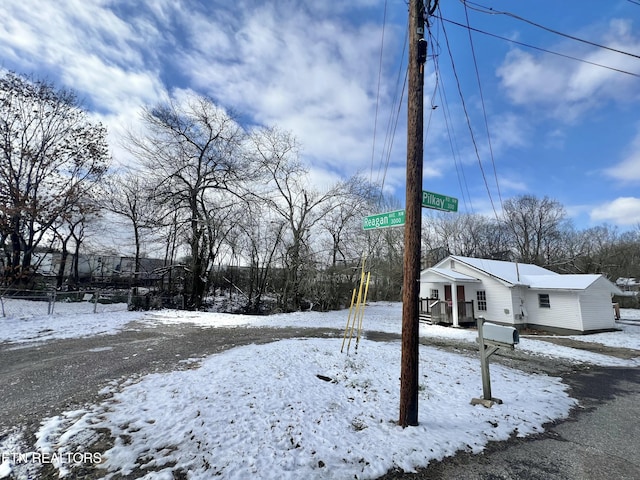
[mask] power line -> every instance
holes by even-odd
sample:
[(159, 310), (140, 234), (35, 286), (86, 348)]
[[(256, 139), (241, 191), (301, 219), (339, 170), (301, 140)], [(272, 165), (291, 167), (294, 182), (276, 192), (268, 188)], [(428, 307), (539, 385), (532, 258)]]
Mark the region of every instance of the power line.
[[(451, 152), (455, 168), (463, 203), (465, 207), (466, 211), (473, 212), (473, 206), (463, 165), (460, 159), (459, 149), (456, 140), (455, 142), (456, 135), (453, 122), (451, 120), (452, 116), (450, 110), (445, 88), (440, 70), (439, 60), (439, 56), (436, 51), (436, 46), (439, 50), (440, 45), (439, 41), (434, 35), (428, 23), (429, 43), (433, 51), (433, 61), (437, 87), (433, 94), (438, 93), (448, 138)], [(436, 107), (432, 102), (432, 112)]]
[(375, 153), (376, 136), (377, 130), (378, 112), (380, 100), (380, 90), (382, 71), (384, 44), (387, 10), (387, 0), (385, 0), (384, 7), (383, 19), (383, 23), (381, 35), (380, 55), (379, 62), (379, 66), (377, 87), (376, 98), (376, 105), (374, 119), (374, 128), (372, 145), (371, 166), (370, 179), (372, 178)]
[[(381, 156), (381, 164), (384, 162), (383, 174), (380, 187), (380, 199), (382, 196), (382, 192), (386, 178), (390, 162), (393, 144), (401, 111), (402, 103), (407, 83), (408, 70), (404, 66), (404, 61), (408, 38), (408, 27), (405, 31), (405, 36), (403, 44), (403, 50), (401, 56), (402, 60), (399, 65), (397, 78), (395, 88), (395, 94), (391, 106), (391, 112), (387, 126), (386, 134)], [(402, 74), (404, 70), (404, 79), (401, 84)], [(397, 105), (397, 110), (394, 114), (394, 106)], [(380, 180), (379, 175), (377, 180)], [(400, 94), (398, 98), (398, 91)]]
[(451, 61), (452, 69), (461, 101), (467, 124), (470, 134), (472, 143), (474, 147), (476, 158), (477, 158), (481, 174), (483, 178), (489, 199), (494, 213), (498, 220), (498, 216), (491, 192), (485, 173), (480, 156), (478, 147), (473, 130), (465, 99), (461, 89), (460, 80), (458, 75), (450, 45), (444, 24), (442, 24), (443, 31), (448, 51)]
[(438, 91), (443, 109), (443, 114), (447, 131), (452, 157), (453, 158), (459, 185), (462, 197), (466, 210), (473, 213), (474, 209), (463, 165), (460, 159), (459, 148), (455, 140), (456, 136), (452, 119), (451, 121), (452, 116), (449, 109), (449, 103), (447, 99), (446, 92), (440, 73), (439, 62), (435, 60), (434, 64), (436, 69), (437, 80), (440, 86)]
[(558, 31), (549, 27), (542, 25), (510, 12), (493, 10), (493, 8), (483, 6), (474, 2), (470, 2), (467, 0), (460, 0), (465, 6), (469, 5), (469, 8), (482, 13), (494, 15), (504, 15), (524, 22), (536, 27), (557, 35), (596, 47), (636, 58), (640, 59), (640, 55), (635, 54), (600, 44)]
[(640, 78), (640, 74), (635, 73), (612, 67), (565, 54), (538, 47), (485, 31), (447, 19), (441, 16), (437, 16), (440, 20), (466, 29), (502, 40), (518, 45), (565, 58), (603, 68)]
[[(484, 120), (486, 130), (490, 156), (493, 168), (496, 186), (501, 207), (502, 209), (502, 197), (498, 179), (490, 132), (487, 116), (483, 92), (474, 45), (471, 30), (467, 30), (469, 38), (476, 76), (481, 101)], [(467, 22), (467, 26), (469, 24), (468, 10), (465, 3), (465, 14)]]

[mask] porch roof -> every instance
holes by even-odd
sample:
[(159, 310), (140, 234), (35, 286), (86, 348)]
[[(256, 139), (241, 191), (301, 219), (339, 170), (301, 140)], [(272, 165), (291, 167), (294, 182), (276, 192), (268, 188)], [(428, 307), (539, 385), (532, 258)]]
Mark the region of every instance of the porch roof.
[(421, 274), (421, 281), (435, 283), (451, 282), (458, 283), (478, 283), (482, 282), (478, 279), (462, 273), (449, 269), (433, 267), (428, 269)]

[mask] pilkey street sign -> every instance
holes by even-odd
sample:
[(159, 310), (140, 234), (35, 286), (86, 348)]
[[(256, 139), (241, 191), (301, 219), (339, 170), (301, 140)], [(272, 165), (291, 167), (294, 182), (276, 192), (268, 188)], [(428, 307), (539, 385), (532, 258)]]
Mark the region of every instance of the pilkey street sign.
[(447, 196), (423, 190), (422, 193), (422, 206), (425, 207), (444, 211), (457, 212), (458, 208), (458, 199), (454, 197)]

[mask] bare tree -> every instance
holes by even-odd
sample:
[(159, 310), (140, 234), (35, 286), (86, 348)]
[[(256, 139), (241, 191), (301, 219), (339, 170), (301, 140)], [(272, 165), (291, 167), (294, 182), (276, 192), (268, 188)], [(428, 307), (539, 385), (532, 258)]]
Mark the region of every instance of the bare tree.
[(263, 297), (267, 292), (269, 287), (274, 290), (276, 286), (274, 271), (279, 264), (277, 262), (279, 253), (282, 249), (282, 240), (285, 229), (286, 223), (282, 218), (276, 217), (270, 212), (269, 208), (260, 202), (247, 202), (242, 217), (238, 220), (239, 234), (235, 246), (243, 251), (243, 256), (247, 260), (249, 267), (249, 281), (245, 292), (247, 302), (245, 308), (246, 313), (260, 313), (264, 311)]
[(151, 197), (151, 187), (146, 177), (139, 172), (128, 170), (118, 175), (109, 177), (104, 183), (104, 194), (101, 201), (101, 206), (111, 212), (126, 219), (132, 230), (134, 242), (134, 285), (137, 287), (141, 269), (140, 263), (142, 242), (144, 233), (158, 224), (158, 207)]
[(554, 261), (554, 250), (559, 244), (566, 219), (566, 213), (564, 207), (558, 202), (547, 197), (542, 199), (529, 195), (518, 197), (506, 200), (503, 205), (506, 222), (512, 234), (512, 240), (518, 261), (539, 265), (548, 265)]
[(148, 131), (142, 136), (129, 135), (131, 151), (140, 158), (155, 183), (154, 196), (155, 201), (166, 206), (172, 205), (176, 210), (178, 222), (184, 221), (187, 226), (189, 255), (188, 275), (189, 280), (185, 290), (189, 295), (188, 308), (200, 309), (207, 284), (207, 272), (212, 261), (210, 246), (213, 239), (207, 237), (210, 233), (209, 212), (217, 207), (211, 194), (216, 191), (231, 191), (233, 186), (241, 177), (242, 159), (238, 150), (243, 138), (244, 132), (237, 122), (225, 111), (204, 96), (188, 95), (185, 99), (145, 109), (143, 113), (143, 119)]
[(434, 252), (442, 252), (435, 261), (439, 261), (448, 254), (482, 258), (508, 260), (509, 241), (510, 237), (505, 225), (499, 223), (495, 220), (478, 214), (455, 214), (439, 212), (428, 214), (424, 230), (423, 238), (427, 239), (429, 245), (428, 250)]
[(85, 239), (89, 224), (94, 223), (100, 216), (100, 210), (98, 206), (92, 199), (87, 198), (74, 202), (72, 207), (65, 212), (51, 226), (51, 231), (56, 241), (56, 245), (60, 251), (60, 263), (56, 277), (56, 286), (59, 290), (63, 285), (67, 271), (69, 256), (71, 253), (71, 265), (69, 279), (69, 283), (72, 288), (77, 286), (79, 281), (79, 267), (78, 265), (81, 246)]
[(14, 280), (27, 281), (32, 272), (31, 264), (34, 250), (46, 236), (54, 222), (67, 212), (90, 191), (106, 172), (109, 162), (105, 127), (90, 122), (71, 91), (55, 89), (53, 85), (42, 81), (34, 81), (8, 72), (0, 81), (0, 189), (2, 197), (2, 218), (7, 221), (11, 248), (10, 274)]
[(307, 171), (299, 160), (299, 150), (296, 140), (290, 133), (271, 128), (266, 128), (255, 131), (251, 136), (252, 157), (256, 159), (258, 170), (265, 183), (265, 188), (254, 195), (268, 204), (270, 209), (287, 225), (282, 238), (286, 248), (283, 258), (285, 280), (283, 291), (280, 299), (282, 308), (286, 310), (300, 310), (303, 293), (302, 284), (314, 278), (313, 251), (311, 232), (312, 226), (336, 206), (328, 200), (337, 195), (338, 187), (333, 187), (322, 193), (308, 187)]
[(336, 309), (348, 304), (353, 287), (359, 279), (360, 271), (358, 267), (362, 257), (367, 255), (367, 243), (362, 227), (363, 218), (370, 213), (379, 196), (379, 188), (360, 176), (356, 175), (337, 185), (336, 195), (327, 200), (332, 206), (316, 227), (322, 241), (321, 247), (327, 258), (323, 263), (322, 281), (316, 283), (316, 300), (323, 309)]

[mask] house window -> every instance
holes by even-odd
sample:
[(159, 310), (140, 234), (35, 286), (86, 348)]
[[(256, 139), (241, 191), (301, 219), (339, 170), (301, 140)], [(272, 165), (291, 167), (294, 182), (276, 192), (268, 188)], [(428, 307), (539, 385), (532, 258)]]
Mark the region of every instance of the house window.
[(433, 299), (439, 299), (439, 290), (437, 289), (432, 289), (430, 294), (430, 298)]
[(539, 301), (539, 307), (542, 308), (550, 308), (550, 303), (549, 294), (540, 294), (538, 295)]
[(479, 311), (485, 311), (487, 310), (486, 291), (477, 291), (477, 306)]

